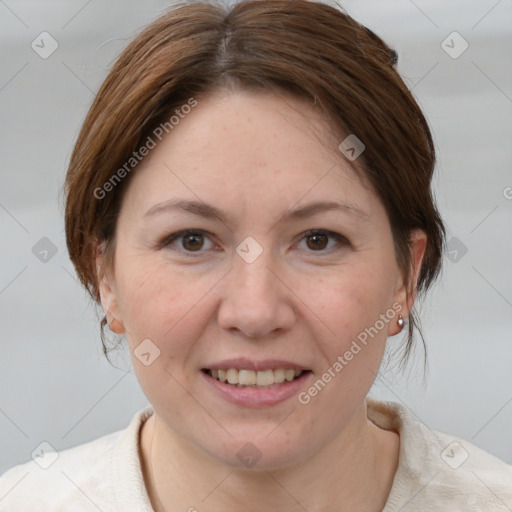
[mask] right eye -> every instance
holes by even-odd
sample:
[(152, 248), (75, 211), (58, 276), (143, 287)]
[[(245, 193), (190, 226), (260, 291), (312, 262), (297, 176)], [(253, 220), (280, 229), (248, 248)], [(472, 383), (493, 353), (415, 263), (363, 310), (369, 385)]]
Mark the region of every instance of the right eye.
[[(204, 230), (183, 230), (166, 236), (159, 242), (158, 247), (182, 252), (188, 256), (196, 257), (195, 253), (206, 252), (201, 250), (204, 245), (205, 239), (209, 240)], [(175, 247), (175, 242), (180, 242), (181, 247)]]

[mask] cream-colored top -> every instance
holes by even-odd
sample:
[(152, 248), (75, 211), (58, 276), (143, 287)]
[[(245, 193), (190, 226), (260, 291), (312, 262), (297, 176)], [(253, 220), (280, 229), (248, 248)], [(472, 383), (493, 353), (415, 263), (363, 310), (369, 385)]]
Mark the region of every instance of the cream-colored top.
[[(368, 400), (368, 415), (370, 420), (382, 428), (398, 432), (400, 436), (399, 464), (387, 502), (383, 512), (450, 512), (493, 511), (512, 512), (512, 467), (504, 462), (465, 440), (430, 429), (412, 418), (404, 407), (396, 403)], [(150, 406), (136, 413), (127, 428), (92, 441), (60, 452), (47, 452), (31, 461), (14, 467), (0, 477), (0, 512), (115, 512), (152, 512), (152, 508), (145, 488), (139, 452), (139, 436), (141, 425), (154, 411)], [(195, 508), (202, 510), (198, 502)]]

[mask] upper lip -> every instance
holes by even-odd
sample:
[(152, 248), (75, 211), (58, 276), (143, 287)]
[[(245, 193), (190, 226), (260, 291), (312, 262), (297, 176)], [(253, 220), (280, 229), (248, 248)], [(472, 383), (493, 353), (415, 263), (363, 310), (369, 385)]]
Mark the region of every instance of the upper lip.
[(308, 370), (308, 368), (300, 364), (289, 361), (274, 359), (263, 360), (257, 361), (246, 358), (233, 358), (217, 362), (213, 362), (205, 366), (204, 369), (226, 370), (233, 369), (244, 369), (256, 371), (283, 369), (291, 369), (299, 371)]

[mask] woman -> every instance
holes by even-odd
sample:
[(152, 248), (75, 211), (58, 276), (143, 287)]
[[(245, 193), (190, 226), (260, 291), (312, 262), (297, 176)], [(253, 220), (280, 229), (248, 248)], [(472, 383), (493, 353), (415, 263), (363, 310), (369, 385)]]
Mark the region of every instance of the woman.
[(179, 5), (147, 27), (120, 56), (97, 95), (77, 140), (67, 175), (66, 233), (70, 257), (84, 286), (106, 312), (101, 325), (126, 338), (139, 383), (152, 405), (136, 414), (127, 429), (79, 446), (9, 470), (0, 481), (1, 510), (276, 510), (339, 511), (512, 510), (512, 468), (468, 442), (427, 428), (410, 417), (399, 404), (366, 399), (382, 361), (386, 340), (407, 328), (407, 346), (410, 350), (417, 324), (413, 307), (417, 295), (429, 289), (440, 271), (445, 229), (430, 192), (435, 153), (427, 122), (395, 69), (396, 55), (382, 40), (341, 11), (317, 2), (242, 1), (229, 9), (203, 2)]

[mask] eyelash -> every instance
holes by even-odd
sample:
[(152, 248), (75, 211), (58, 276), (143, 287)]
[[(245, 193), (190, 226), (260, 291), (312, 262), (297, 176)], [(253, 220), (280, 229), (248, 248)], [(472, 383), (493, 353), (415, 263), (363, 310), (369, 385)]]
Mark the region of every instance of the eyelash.
[[(158, 244), (158, 248), (160, 249), (168, 247), (176, 240), (182, 239), (184, 237), (190, 235), (202, 235), (209, 239), (209, 235), (208, 231), (191, 229), (192, 230), (184, 230), (169, 235), (163, 238)], [(345, 237), (337, 233), (331, 231), (318, 229), (312, 229), (314, 230), (309, 230), (302, 234), (300, 241), (314, 235), (325, 235), (338, 241), (340, 245), (345, 246), (349, 245), (350, 243)], [(200, 257), (205, 251), (201, 250), (197, 251), (188, 251), (184, 249), (171, 249), (181, 251), (189, 257)], [(328, 249), (324, 249), (316, 251), (312, 250), (306, 252), (317, 253), (326, 253), (337, 248), (335, 247)]]

